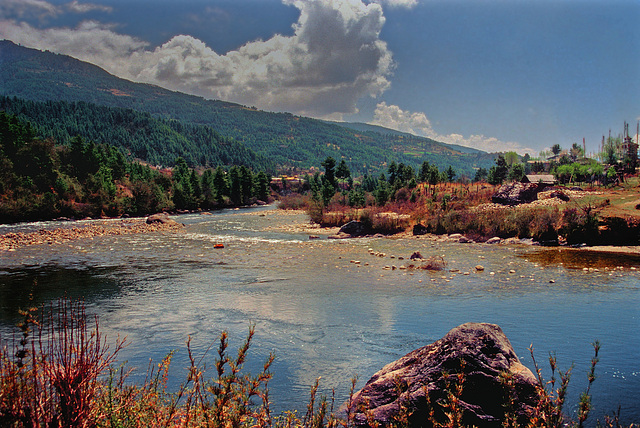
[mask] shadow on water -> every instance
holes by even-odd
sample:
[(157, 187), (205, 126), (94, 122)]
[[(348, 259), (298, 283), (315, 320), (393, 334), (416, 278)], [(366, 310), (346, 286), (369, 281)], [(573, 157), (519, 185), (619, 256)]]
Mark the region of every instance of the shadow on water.
[(519, 257), (528, 259), (529, 261), (549, 266), (554, 265), (561, 265), (569, 269), (582, 269), (586, 268), (603, 269), (607, 268), (611, 269), (619, 267), (628, 268), (640, 268), (640, 254), (634, 254), (616, 253), (568, 248), (543, 249), (539, 251), (518, 255)]
[(56, 266), (39, 266), (30, 268), (13, 268), (0, 270), (0, 325), (14, 325), (20, 318), (18, 310), (36, 306), (46, 305), (62, 297), (67, 297), (73, 300), (81, 300), (89, 305), (96, 300), (115, 296), (120, 292), (121, 282), (114, 275), (116, 269), (112, 267), (73, 268)]

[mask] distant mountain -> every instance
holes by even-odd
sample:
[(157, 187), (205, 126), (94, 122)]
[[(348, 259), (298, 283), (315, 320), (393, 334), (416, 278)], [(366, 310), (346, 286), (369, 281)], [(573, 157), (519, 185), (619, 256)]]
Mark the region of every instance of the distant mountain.
[[(460, 174), (472, 176), (476, 167), (490, 167), (494, 161), (494, 155), (482, 152), (469, 153), (469, 149), (446, 145), (430, 139), (368, 127), (359, 129), (290, 114), (267, 112), (228, 102), (207, 99), (168, 90), (157, 86), (132, 82), (112, 75), (97, 66), (63, 55), (26, 48), (5, 40), (0, 42), (0, 95), (41, 102), (60, 101), (89, 103), (102, 106), (134, 110), (151, 114), (155, 119), (176, 120), (184, 124), (210, 127), (221, 136), (239, 143), (258, 156), (268, 159), (282, 169), (318, 167), (327, 156), (345, 160), (352, 171), (373, 172), (383, 169), (392, 161), (418, 167), (424, 160), (445, 169), (450, 165)], [(192, 156), (195, 164), (203, 163), (197, 156)]]
[[(431, 141), (436, 141), (425, 137), (417, 137), (412, 134), (376, 125), (357, 122), (328, 122), (361, 132), (375, 132), (384, 135), (389, 135), (410, 137), (419, 138), (424, 138)], [(471, 153), (475, 154), (479, 153), (483, 153), (483, 151), (476, 149), (464, 146), (446, 143), (438, 143), (463, 153)]]

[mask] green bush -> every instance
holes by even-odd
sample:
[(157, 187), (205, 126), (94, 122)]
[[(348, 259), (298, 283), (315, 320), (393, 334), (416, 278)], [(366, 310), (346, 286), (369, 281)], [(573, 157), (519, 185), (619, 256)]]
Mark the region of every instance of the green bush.
[(590, 245), (597, 243), (599, 235), (598, 226), (598, 218), (591, 205), (589, 205), (580, 209), (576, 208), (568, 208), (563, 211), (561, 233), (565, 236), (567, 243), (572, 245), (584, 243)]

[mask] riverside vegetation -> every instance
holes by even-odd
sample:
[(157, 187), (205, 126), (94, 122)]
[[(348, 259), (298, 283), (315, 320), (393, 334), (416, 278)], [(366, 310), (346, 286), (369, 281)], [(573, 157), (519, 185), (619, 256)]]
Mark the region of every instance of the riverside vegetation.
[[(127, 382), (129, 371), (125, 366), (115, 366), (118, 353), (128, 343), (120, 337), (110, 346), (100, 332), (98, 319), (91, 320), (86, 314), (83, 304), (62, 299), (45, 311), (31, 308), (20, 312), (24, 320), (18, 325), (20, 331), (12, 340), (3, 339), (0, 348), (0, 425), (8, 427), (312, 427), (355, 427), (354, 410), (352, 403), (356, 381), (352, 379), (349, 400), (339, 412), (333, 397), (318, 396), (318, 379), (312, 387), (305, 415), (290, 411), (275, 416), (271, 411), (268, 384), (273, 375), (269, 369), (274, 359), (273, 355), (267, 358), (261, 371), (257, 375), (245, 374), (244, 368), (254, 331), (251, 327), (247, 339), (234, 356), (230, 355), (227, 333), (222, 333), (219, 340), (213, 376), (208, 379), (205, 370), (211, 347), (201, 355), (194, 355), (188, 339), (186, 345), (190, 363), (186, 379), (175, 392), (167, 389), (172, 353), (156, 364), (150, 363), (144, 383), (138, 385)], [(586, 388), (580, 397), (576, 421), (562, 412), (572, 369), (559, 372), (556, 358), (550, 355), (551, 379), (543, 379), (540, 369), (533, 358), (538, 379), (536, 404), (531, 412), (527, 427), (583, 427), (592, 407), (590, 388), (594, 381), (599, 348), (596, 341)], [(438, 427), (460, 427), (464, 411), (459, 402), (464, 386), (464, 374), (452, 372), (448, 374), (450, 386), (447, 400), (429, 404), (443, 413), (444, 419), (435, 418), (433, 410), (423, 425)], [(504, 403), (505, 413), (502, 426), (506, 428), (519, 426), (512, 412), (514, 392), (509, 393), (510, 379), (504, 376), (503, 383), (507, 392)], [(411, 407), (403, 406), (391, 426), (409, 426)], [(598, 422), (598, 426), (619, 427), (619, 415), (613, 415)], [(379, 426), (371, 417), (366, 423), (370, 426)]]
[[(68, 130), (58, 134), (63, 141), (35, 136), (56, 129), (49, 119), (53, 111), (60, 110), (95, 118), (101, 116), (86, 104), (70, 105), (13, 102), (40, 113), (36, 117), (49, 124), (42, 129), (3, 111), (0, 115), (0, 223), (67, 218), (138, 216), (164, 211), (207, 210), (281, 199), (281, 208), (305, 208), (314, 222), (324, 226), (339, 226), (351, 220), (361, 221), (372, 233), (396, 233), (418, 224), (427, 232), (439, 234), (461, 233), (474, 240), (515, 237), (553, 243), (559, 240), (571, 244), (637, 244), (640, 239), (640, 217), (636, 207), (622, 209), (624, 197), (616, 197), (615, 192), (623, 191), (640, 206), (635, 165), (626, 155), (624, 172), (628, 179), (601, 197), (594, 191), (567, 204), (527, 204), (510, 210), (487, 204), (499, 183), (518, 180), (530, 169), (539, 170), (541, 163), (524, 163), (512, 152), (497, 156), (494, 167), (478, 168), (472, 183), (464, 176), (458, 178), (452, 165), (443, 170), (425, 160), (417, 171), (409, 164), (392, 162), (377, 176), (367, 174), (354, 178), (345, 159), (338, 162), (329, 156), (322, 163), (324, 174), (307, 175), (294, 184), (274, 181), (267, 172), (273, 165), (254, 156), (207, 128), (162, 121), (130, 111), (101, 111), (115, 123), (126, 123), (151, 132), (141, 140), (169, 134), (176, 149), (163, 156), (188, 155), (176, 148), (186, 145), (184, 135), (217, 141), (216, 150), (203, 157), (205, 163), (218, 163), (215, 168), (190, 168), (184, 157), (178, 157), (173, 168), (163, 171), (131, 158), (120, 146), (87, 142), (80, 136), (71, 137)], [(601, 192), (620, 178), (613, 164), (607, 168), (593, 159), (578, 163), (578, 150), (574, 147), (571, 156), (563, 156), (551, 170), (564, 185), (586, 185)], [(613, 163), (617, 162), (616, 151), (622, 138), (609, 138), (602, 157)], [(115, 140), (123, 136), (115, 133), (108, 138)], [(76, 125), (80, 118), (69, 121)]]
[[(301, 187), (280, 199), (280, 208), (305, 209), (313, 221), (323, 226), (340, 226), (352, 220), (360, 221), (370, 233), (391, 234), (404, 231), (417, 224), (422, 233), (445, 234), (463, 234), (476, 241), (484, 241), (492, 237), (530, 239), (548, 244), (637, 245), (640, 241), (640, 184), (637, 175), (627, 175), (625, 182), (607, 186), (606, 175), (575, 176), (572, 182), (538, 194), (538, 200), (516, 206), (508, 206), (490, 203), (500, 184), (506, 181), (518, 181), (526, 172), (521, 163), (508, 168), (503, 155), (499, 155), (494, 166), (488, 171), (489, 181), (454, 182), (455, 172), (452, 168), (442, 171), (425, 161), (417, 174), (410, 166), (393, 163), (376, 179), (365, 175), (360, 182), (354, 182), (343, 162), (337, 165), (330, 157), (322, 163), (326, 171), (307, 178), (308, 189)], [(588, 191), (576, 188), (576, 184), (588, 185)], [(564, 171), (559, 164), (556, 170)]]
[(36, 132), (29, 122), (20, 121), (16, 116), (0, 111), (0, 223), (53, 219), (60, 217), (76, 218), (131, 215), (139, 216), (163, 211), (209, 209), (248, 204), (259, 199), (268, 201), (270, 176), (264, 171), (253, 171), (245, 166), (208, 168), (201, 173), (189, 167), (183, 158), (178, 158), (174, 169), (164, 173), (144, 163), (129, 160), (121, 150), (111, 145), (98, 145), (77, 136), (60, 144), (52, 138), (43, 139), (36, 137)]
[(385, 172), (376, 177), (367, 174), (354, 179), (344, 159), (339, 162), (328, 156), (322, 164), (325, 174), (308, 175), (295, 184), (275, 181), (264, 171), (256, 172), (245, 166), (216, 167), (198, 171), (189, 167), (184, 158), (178, 158), (175, 167), (164, 172), (143, 163), (131, 160), (117, 147), (86, 142), (79, 135), (61, 145), (51, 138), (39, 139), (32, 125), (4, 112), (0, 113), (0, 223), (52, 219), (61, 217), (76, 218), (131, 215), (138, 216), (164, 211), (211, 209), (249, 204), (279, 198), (281, 208), (305, 208), (313, 221), (324, 226), (340, 226), (352, 220), (359, 220), (373, 233), (396, 233), (418, 224), (427, 232), (439, 234), (461, 233), (476, 241), (496, 237), (530, 238), (537, 241), (596, 244), (637, 245), (640, 238), (640, 196), (637, 177), (631, 175), (613, 191), (594, 182), (607, 183), (607, 174), (598, 174), (599, 169), (593, 169), (591, 175), (572, 173), (572, 184), (585, 184), (599, 191), (583, 193), (568, 204), (556, 204), (558, 199), (551, 198), (545, 203), (506, 208), (487, 204), (499, 183), (506, 180), (517, 180), (526, 171), (522, 163), (514, 163), (509, 167), (503, 155), (497, 156), (496, 165), (487, 170), (479, 169), (472, 184), (467, 180), (455, 181), (457, 173), (451, 166), (443, 170), (425, 160), (417, 173), (410, 165), (392, 162)]

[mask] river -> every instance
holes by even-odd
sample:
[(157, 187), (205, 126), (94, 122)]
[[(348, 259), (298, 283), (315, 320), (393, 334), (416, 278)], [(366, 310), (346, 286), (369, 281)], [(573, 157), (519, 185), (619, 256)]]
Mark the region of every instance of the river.
[[(441, 338), (449, 329), (466, 322), (491, 322), (501, 326), (523, 363), (533, 369), (528, 347), (533, 345), (536, 358), (548, 376), (547, 360), (550, 353), (556, 354), (561, 369), (574, 365), (567, 411), (574, 416), (578, 395), (586, 387), (593, 342), (599, 339), (602, 348), (593, 389), (592, 423), (620, 407), (622, 422), (640, 422), (640, 256), (607, 255), (520, 245), (460, 244), (413, 237), (330, 240), (320, 233), (299, 229), (296, 225), (308, 223), (305, 214), (276, 212), (271, 206), (173, 217), (186, 225), (184, 232), (110, 236), (74, 241), (58, 245), (25, 247), (0, 254), (0, 332), (5, 337), (18, 320), (17, 309), (28, 305), (31, 294), (38, 305), (63, 296), (84, 299), (89, 314), (98, 314), (102, 333), (114, 341), (119, 334), (131, 342), (118, 356), (135, 370), (131, 381), (142, 380), (150, 359), (157, 362), (173, 349), (176, 353), (172, 365), (174, 387), (183, 381), (187, 359), (185, 342), (189, 336), (197, 356), (214, 343), (214, 349), (204, 360), (213, 367), (215, 348), (221, 331), (229, 332), (231, 349), (237, 349), (253, 324), (256, 332), (247, 367), (255, 374), (260, 369), (270, 352), (276, 355), (269, 386), (274, 411), (305, 410), (310, 388), (318, 376), (323, 395), (335, 390), (337, 405), (347, 398), (351, 378), (357, 375), (360, 388), (379, 368), (411, 351)], [(442, 256), (448, 265), (443, 272), (400, 269), (415, 250), (425, 256)], [(0, 226), (0, 233), (61, 225), (57, 223)], [(371, 255), (370, 250), (386, 254), (385, 258)], [(473, 268), (480, 263), (486, 269), (480, 273)], [(321, 236), (310, 241), (311, 232)]]

